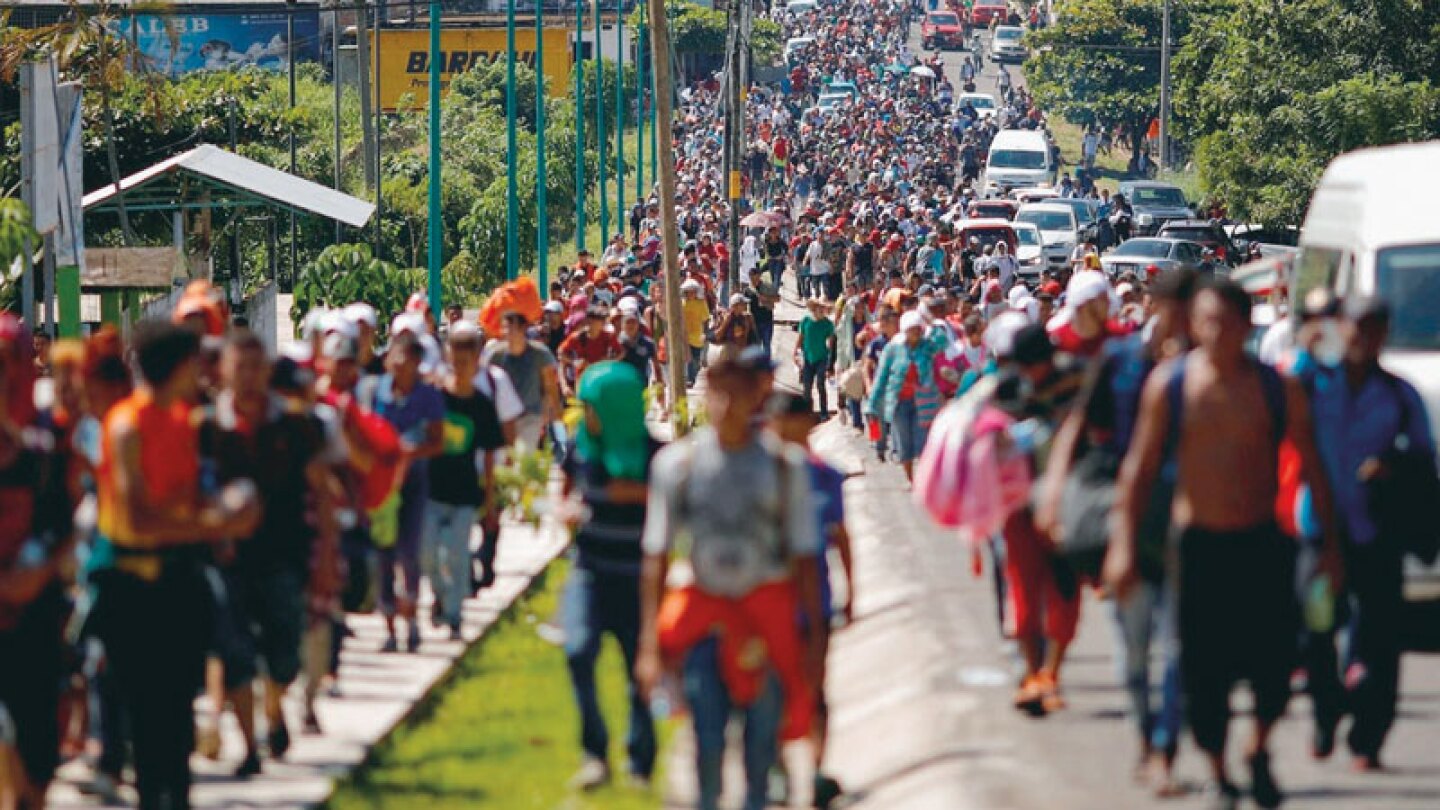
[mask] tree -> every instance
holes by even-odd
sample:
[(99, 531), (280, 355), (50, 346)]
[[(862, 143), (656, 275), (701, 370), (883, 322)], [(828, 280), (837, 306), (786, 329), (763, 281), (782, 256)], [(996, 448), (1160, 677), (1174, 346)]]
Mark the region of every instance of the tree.
[(1330, 0), (1272, 0), (1267, 14), (1256, 14), (1253, 5), (1227, 4), (1208, 14), (1185, 37), (1175, 59), (1177, 132), (1195, 142), (1201, 181), (1207, 192), (1224, 199), (1234, 216), (1271, 225), (1300, 225), (1312, 190), (1325, 166), (1338, 154), (1360, 147), (1432, 138), (1440, 134), (1440, 92), (1433, 82), (1440, 77), (1440, 5), (1399, 0), (1361, 0), (1341, 4)]
[[(401, 268), (392, 263), (374, 258), (368, 245), (341, 243), (327, 248), (301, 270), (294, 286), (294, 301), (291, 313), (293, 321), (299, 324), (310, 310), (322, 307), (334, 308), (361, 300), (372, 305), (380, 315), (379, 330), (382, 336), (388, 331), (390, 316), (402, 311), (409, 297), (417, 291), (424, 291), (427, 286), (426, 270), (419, 268)], [(447, 301), (464, 301), (467, 294), (455, 286), (454, 280), (442, 274), (443, 293)]]
[(38, 244), (38, 236), (32, 228), (30, 211), (19, 199), (0, 199), (0, 311), (17, 311), (20, 303), (18, 276), (12, 279), (11, 272), (12, 268), (22, 256), (27, 242), (32, 246)]
[[(119, 153), (114, 140), (114, 93), (136, 76), (144, 80), (146, 106), (153, 117), (163, 120), (165, 109), (159, 102), (159, 93), (164, 77), (154, 70), (150, 58), (129, 39), (115, 35), (119, 22), (110, 0), (67, 0), (67, 10), (57, 23), (30, 29), (6, 28), (0, 38), (0, 81), (12, 82), (22, 62), (46, 55), (54, 55), (61, 72), (84, 83), (85, 88), (99, 92), (105, 131), (105, 144), (111, 183), (118, 185), (124, 176), (119, 170)], [(117, 199), (117, 208), (125, 243), (133, 243), (134, 235), (122, 197)], [(131, 12), (170, 13), (169, 4), (150, 0), (132, 5)], [(168, 29), (172, 47), (178, 47), (177, 35)]]
[[(1158, 114), (1160, 75), (1159, 35), (1162, 25), (1161, 0), (1073, 0), (1062, 6), (1058, 23), (1026, 35), (1035, 54), (1025, 65), (1028, 86), (1041, 108), (1082, 126), (1124, 126), (1134, 158), (1138, 162), (1148, 124)], [(1186, 15), (1172, 8), (1172, 37), (1183, 33)]]

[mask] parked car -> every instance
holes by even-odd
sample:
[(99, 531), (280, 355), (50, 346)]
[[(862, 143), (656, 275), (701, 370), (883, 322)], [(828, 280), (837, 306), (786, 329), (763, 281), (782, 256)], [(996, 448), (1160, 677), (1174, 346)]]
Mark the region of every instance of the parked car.
[(1022, 63), (1028, 56), (1028, 49), (1022, 44), (1024, 33), (1024, 29), (1018, 26), (1001, 25), (997, 27), (991, 40), (990, 55), (991, 59), (998, 63), (1009, 62)]
[(966, 211), (966, 217), (974, 219), (981, 219), (979, 218), (1013, 220), (1019, 207), (1018, 203), (1003, 199), (988, 199), (971, 202)]
[(1047, 264), (1044, 249), (1043, 237), (1039, 228), (1030, 223), (1011, 223), (1019, 242), (1015, 252), (1021, 278), (1027, 281), (1035, 281), (1040, 277)]
[(979, 119), (990, 117), (996, 114), (998, 107), (994, 96), (986, 93), (962, 93), (956, 98), (954, 106), (956, 110), (964, 109), (967, 102), (975, 109)]
[(1118, 190), (1130, 204), (1134, 212), (1134, 223), (1133, 236), (1153, 236), (1164, 223), (1174, 219), (1192, 219), (1197, 215), (1188, 205), (1180, 188), (1165, 182), (1136, 180), (1120, 182)]
[(1075, 247), (1078, 238), (1079, 224), (1071, 207), (1044, 202), (1022, 205), (1015, 217), (1015, 223), (1028, 223), (1037, 227), (1042, 235), (1044, 253), (1050, 266), (1055, 267), (1064, 267)]
[(988, 26), (992, 19), (1003, 22), (1008, 17), (1008, 9), (1005, 3), (992, 0), (981, 0), (972, 7), (970, 14), (970, 22), (972, 26)]
[(1201, 219), (1180, 219), (1168, 221), (1158, 229), (1156, 236), (1163, 238), (1181, 239), (1199, 243), (1214, 252), (1216, 259), (1233, 267), (1241, 257), (1237, 253), (1229, 237), (1217, 223)]
[(1108, 275), (1114, 278), (1130, 273), (1143, 277), (1151, 275), (1150, 267), (1156, 268), (1155, 273), (1184, 268), (1202, 270), (1204, 263), (1204, 247), (1198, 243), (1184, 240), (1149, 237), (1131, 238), (1101, 257), (1102, 270)]
[(831, 81), (825, 85), (824, 93), (844, 93), (849, 95), (855, 99), (859, 99), (859, 92), (858, 88), (853, 82), (847, 81)]
[(927, 13), (921, 23), (922, 48), (928, 50), (937, 50), (947, 48), (963, 48), (966, 43), (965, 27), (960, 19), (953, 11), (939, 10)]

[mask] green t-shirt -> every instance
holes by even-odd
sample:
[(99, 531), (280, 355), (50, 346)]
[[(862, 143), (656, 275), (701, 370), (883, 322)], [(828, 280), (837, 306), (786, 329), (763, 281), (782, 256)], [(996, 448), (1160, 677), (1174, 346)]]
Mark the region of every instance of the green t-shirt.
[(810, 364), (821, 364), (827, 362), (830, 357), (828, 341), (835, 335), (836, 329), (834, 323), (828, 319), (816, 319), (807, 314), (801, 321), (799, 327), (800, 340), (803, 359)]

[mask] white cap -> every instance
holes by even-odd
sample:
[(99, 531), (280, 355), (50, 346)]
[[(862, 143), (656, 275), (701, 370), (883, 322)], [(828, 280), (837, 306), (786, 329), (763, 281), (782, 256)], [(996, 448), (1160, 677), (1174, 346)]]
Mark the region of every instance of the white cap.
[(329, 314), (329, 310), (318, 308), (309, 311), (302, 321), (301, 334), (305, 340), (310, 340), (324, 333), (324, 322)]
[(461, 319), (448, 326), (447, 339), (463, 338), (476, 339), (482, 337), (482, 332), (476, 323)]
[(333, 334), (339, 334), (351, 339), (359, 339), (359, 331), (356, 323), (347, 317), (343, 311), (337, 310), (328, 311), (321, 319), (319, 326), (321, 333), (326, 335)]
[(1109, 282), (1102, 273), (1094, 271), (1081, 271), (1074, 274), (1068, 284), (1066, 292), (1066, 307), (1074, 309), (1098, 299), (1107, 298), (1110, 293)]
[(694, 279), (688, 279), (680, 285), (681, 292), (699, 292), (703, 289), (701, 283)]
[(419, 337), (428, 334), (427, 324), (423, 315), (416, 312), (407, 312), (396, 316), (391, 325), (390, 333), (392, 337), (408, 331)]
[(912, 310), (905, 313), (901, 316), (899, 327), (902, 332), (908, 331), (911, 329), (922, 329), (925, 327), (922, 315), (916, 310)]
[(565, 308), (561, 302), (552, 300), (545, 303), (543, 307), (543, 312), (560, 313), (564, 314)]
[(640, 304), (635, 298), (626, 296), (619, 301), (617, 305), (618, 310), (623, 314), (639, 314), (640, 310)]
[(1019, 331), (1029, 324), (1030, 320), (1026, 314), (1014, 311), (1010, 311), (999, 314), (987, 327), (985, 333), (985, 340), (987, 344), (998, 356), (1007, 357), (1013, 353), (1015, 338)]
[(375, 309), (367, 303), (361, 302), (355, 302), (345, 307), (342, 311), (345, 318), (355, 324), (363, 324), (372, 329), (378, 328), (378, 316)]
[(1011, 308), (1018, 310), (1023, 308), (1025, 300), (1031, 297), (1027, 288), (1020, 284), (1016, 284), (1010, 291), (1008, 295), (1008, 303)]
[(1124, 282), (1117, 286), (1115, 290), (1115, 295), (1122, 298), (1126, 295), (1134, 291), (1133, 285), (1128, 282)]

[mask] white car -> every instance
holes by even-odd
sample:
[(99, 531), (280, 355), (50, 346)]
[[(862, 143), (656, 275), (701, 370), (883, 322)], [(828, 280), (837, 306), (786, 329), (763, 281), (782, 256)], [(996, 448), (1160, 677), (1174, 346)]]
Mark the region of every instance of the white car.
[(1009, 197), (1022, 205), (1026, 204), (1044, 202), (1059, 197), (1059, 191), (1050, 186), (1039, 186), (1035, 187), (1017, 188), (1010, 192)]
[(1028, 223), (1034, 225), (1041, 232), (1044, 253), (1051, 267), (1063, 267), (1068, 261), (1077, 241), (1079, 226), (1073, 210), (1067, 206), (1043, 203), (1033, 203), (1021, 206), (1016, 215), (1015, 223)]
[(998, 26), (991, 40), (991, 59), (997, 63), (1008, 62), (1023, 62), (1028, 55), (1028, 49), (1022, 44), (1024, 29), (1017, 26)]
[(784, 55), (787, 61), (795, 54), (805, 50), (808, 46), (816, 41), (815, 37), (803, 36), (801, 37), (794, 37), (787, 40), (784, 49)]
[(1044, 250), (1044, 239), (1038, 227), (1028, 222), (1014, 222), (1012, 226), (1017, 236), (1018, 244), (1016, 251), (1016, 258), (1019, 264), (1019, 275), (1026, 280), (1037, 280), (1047, 265)]
[(817, 9), (817, 3), (813, 0), (790, 0), (785, 5), (786, 12), (792, 15), (801, 15)]
[(829, 114), (834, 112), (837, 108), (851, 102), (851, 95), (845, 92), (833, 93), (826, 92), (818, 97), (816, 105), (808, 110), (824, 114)]
[(994, 116), (998, 109), (995, 97), (991, 94), (979, 93), (962, 93), (955, 100), (954, 107), (957, 111), (964, 108), (968, 102), (975, 110), (980, 120)]

